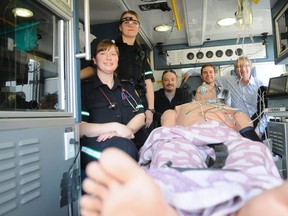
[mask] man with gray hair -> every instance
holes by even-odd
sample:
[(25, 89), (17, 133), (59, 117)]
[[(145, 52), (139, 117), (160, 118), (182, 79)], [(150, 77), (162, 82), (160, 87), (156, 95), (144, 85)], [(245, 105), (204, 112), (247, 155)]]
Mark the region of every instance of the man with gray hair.
[(258, 110), (258, 102), (264, 102), (262, 91), (264, 85), (260, 80), (252, 76), (252, 63), (249, 58), (245, 56), (241, 56), (235, 61), (234, 66), (235, 71), (237, 76), (231, 75), (229, 76), (217, 77), (217, 82), (223, 87), (229, 89), (231, 96), (231, 107), (236, 108), (240, 111), (245, 113), (253, 120), (256, 133), (261, 137), (263, 133), (264, 133), (268, 123), (268, 116), (265, 114), (263, 114), (263, 110)]

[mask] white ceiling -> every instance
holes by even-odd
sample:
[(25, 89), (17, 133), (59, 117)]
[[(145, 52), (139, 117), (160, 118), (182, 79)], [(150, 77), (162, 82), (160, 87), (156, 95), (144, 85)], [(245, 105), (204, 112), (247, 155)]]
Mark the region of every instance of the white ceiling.
[[(237, 0), (175, 0), (178, 19), (181, 26), (180, 30), (177, 29), (173, 10), (164, 12), (158, 9), (154, 9), (149, 11), (141, 11), (138, 5), (151, 4), (148, 0), (90, 0), (90, 11), (91, 25), (114, 22), (118, 21), (123, 11), (128, 9), (136, 11), (139, 15), (141, 24), (141, 35), (147, 43), (153, 46), (160, 42), (165, 45), (186, 44), (190, 46), (199, 46), (208, 41), (213, 41), (247, 37), (260, 36), (262, 32), (267, 32), (270, 36), (272, 33), (271, 10), (271, 5), (273, 6), (277, 0), (259, 0), (259, 4), (252, 4), (253, 22), (250, 29), (241, 29), (236, 24), (228, 27), (222, 27), (216, 24), (218, 20), (225, 17), (234, 17), (237, 10)], [(172, 31), (167, 33), (159, 33), (154, 31), (154, 27), (164, 23), (172, 23), (173, 27)], [(83, 0), (79, 0), (79, 17), (83, 21)], [(167, 2), (168, 6), (172, 9), (171, 0), (161, 1), (151, 0), (153, 3), (158, 2)]]

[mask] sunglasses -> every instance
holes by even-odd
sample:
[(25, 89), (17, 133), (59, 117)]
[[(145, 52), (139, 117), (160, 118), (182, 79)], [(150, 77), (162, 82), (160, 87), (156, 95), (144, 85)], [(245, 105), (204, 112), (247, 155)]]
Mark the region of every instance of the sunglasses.
[(126, 17), (120, 20), (122, 21), (119, 23), (126, 25), (139, 26), (140, 24), (141, 23), (137, 20), (135, 20), (131, 17)]

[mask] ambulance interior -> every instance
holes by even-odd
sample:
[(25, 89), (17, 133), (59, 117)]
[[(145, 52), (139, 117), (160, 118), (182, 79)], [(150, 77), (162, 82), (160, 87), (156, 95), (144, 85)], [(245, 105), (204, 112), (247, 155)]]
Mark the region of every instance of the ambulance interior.
[[(140, 24), (139, 42), (147, 54), (155, 77), (154, 90), (162, 88), (161, 78), (163, 70), (175, 69), (179, 80), (187, 73), (191, 74), (186, 84), (179, 82), (179, 87), (188, 89), (192, 95), (201, 84), (200, 73), (201, 66), (208, 63), (215, 65), (217, 76), (235, 75), (233, 63), (241, 55), (249, 56), (253, 64), (253, 75), (262, 81), (271, 91), (267, 106), (263, 110), (272, 119), (268, 126), (266, 143), (273, 153), (278, 170), (283, 178), (287, 180), (288, 154), (288, 74), (287, 68), (288, 60), (288, 2), (281, 0), (72, 0), (0, 0), (0, 7), (0, 144), (0, 215), (10, 216), (31, 215), (80, 215), (78, 202), (81, 195), (80, 164), (79, 153), (80, 149), (78, 125), (81, 120), (79, 71), (82, 66), (88, 63), (95, 50), (95, 46), (103, 39), (115, 40), (121, 14), (127, 10), (133, 10), (138, 13)], [(15, 5), (28, 8), (34, 13), (34, 17), (22, 18), (12, 11)], [(227, 17), (233, 23), (219, 25), (219, 21)]]

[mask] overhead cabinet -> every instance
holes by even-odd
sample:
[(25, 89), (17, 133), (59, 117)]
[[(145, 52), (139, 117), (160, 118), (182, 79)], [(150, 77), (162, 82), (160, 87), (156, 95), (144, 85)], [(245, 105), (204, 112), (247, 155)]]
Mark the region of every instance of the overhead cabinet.
[(272, 10), (273, 32), (274, 37), (275, 57), (275, 63), (278, 64), (287, 64), (288, 62), (288, 1), (278, 1), (275, 5)]

